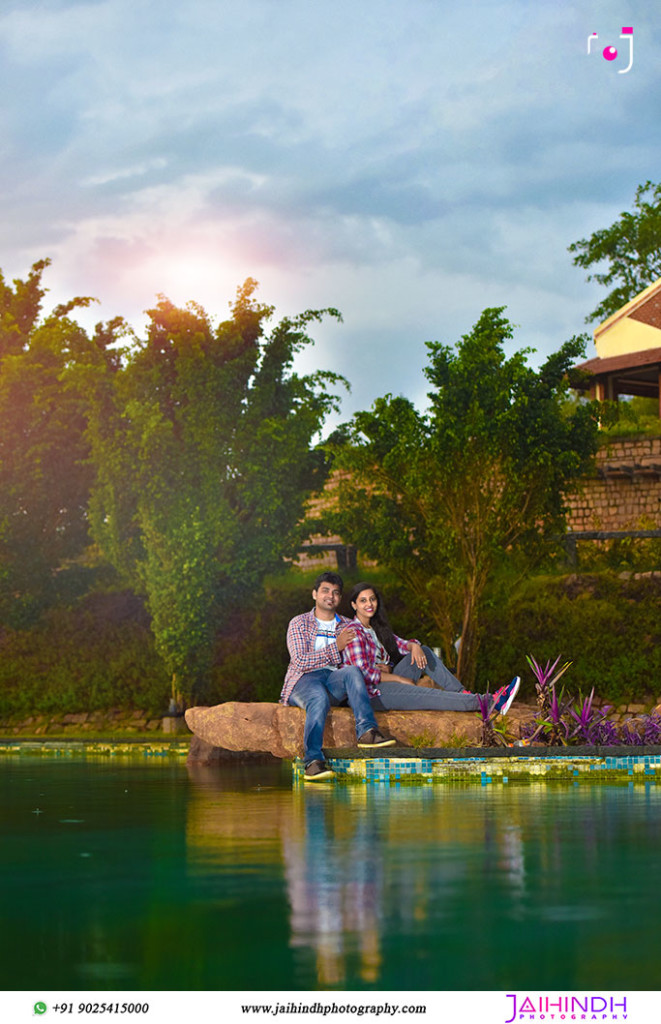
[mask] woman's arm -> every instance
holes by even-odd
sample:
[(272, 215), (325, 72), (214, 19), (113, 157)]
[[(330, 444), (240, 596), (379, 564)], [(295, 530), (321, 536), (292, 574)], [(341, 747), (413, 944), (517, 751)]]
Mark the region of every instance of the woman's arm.
[(387, 668), (381, 668), (380, 675), (380, 682), (387, 682), (391, 681), (403, 684), (411, 685), (415, 685), (414, 681), (390, 672)]
[(416, 666), (422, 669), (426, 668), (427, 660), (421, 645), (417, 639), (407, 640), (393, 634), (399, 651), (404, 656), (410, 654), (413, 662)]
[(427, 666), (427, 659), (421, 645), (416, 641), (409, 641), (409, 651), (412, 661), (418, 668), (423, 669)]

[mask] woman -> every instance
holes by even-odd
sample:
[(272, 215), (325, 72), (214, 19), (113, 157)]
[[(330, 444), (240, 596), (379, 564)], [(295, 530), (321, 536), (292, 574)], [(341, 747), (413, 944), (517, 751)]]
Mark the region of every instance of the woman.
[[(375, 710), (429, 710), (476, 711), (480, 708), (477, 695), (463, 689), (459, 681), (430, 649), (415, 640), (404, 640), (394, 634), (390, 626), (378, 591), (368, 582), (356, 584), (350, 595), (351, 604), (355, 614), (354, 622), (360, 624), (355, 636), (343, 650), (344, 662), (358, 666), (364, 677), (372, 705)], [(503, 686), (492, 695), (493, 705), (503, 715), (507, 713), (519, 689), (520, 679), (517, 675), (508, 686)], [(442, 689), (430, 689), (414, 685), (424, 673)]]

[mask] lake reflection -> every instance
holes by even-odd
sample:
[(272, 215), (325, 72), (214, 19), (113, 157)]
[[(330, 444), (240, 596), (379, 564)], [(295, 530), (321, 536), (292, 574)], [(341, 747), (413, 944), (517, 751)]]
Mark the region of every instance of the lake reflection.
[(372, 785), (293, 785), (287, 766), (239, 766), (187, 770), (183, 764), (156, 760), (47, 760), (20, 756), (0, 761), (1, 870), (0, 924), (6, 937), (0, 969), (3, 987), (12, 989), (355, 990), (629, 990), (658, 988), (658, 852), (661, 841), (660, 790), (654, 782), (644, 785), (539, 782), (531, 785), (440, 784), (402, 788)]
[(597, 988), (655, 988), (659, 985), (653, 960), (656, 912), (655, 847), (661, 837), (659, 791), (654, 787), (546, 783), (477, 787), (473, 785), (398, 787), (364, 785), (297, 787), (291, 792), (257, 789), (237, 800), (217, 772), (190, 772), (195, 788), (188, 806), (188, 847), (191, 870), (210, 871), (214, 863), (221, 872), (258, 846), (264, 863), (282, 863), (289, 907), (289, 946), (294, 956), (293, 987), (422, 989)]

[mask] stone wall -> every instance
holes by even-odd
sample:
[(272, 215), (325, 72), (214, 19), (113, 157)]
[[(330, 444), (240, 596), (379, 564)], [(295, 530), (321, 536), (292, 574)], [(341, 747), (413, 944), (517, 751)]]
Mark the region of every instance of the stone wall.
[(583, 480), (579, 492), (568, 499), (569, 514), (567, 520), (568, 531), (617, 531), (661, 528), (661, 437), (639, 437), (610, 443), (599, 450), (597, 458), (596, 475)]
[(21, 718), (0, 718), (0, 735), (8, 737), (15, 736), (29, 736), (42, 737), (87, 734), (111, 735), (116, 734), (139, 734), (149, 732), (163, 732), (163, 718), (152, 716), (141, 710), (132, 711), (119, 708), (110, 708), (104, 711), (65, 713), (58, 715), (36, 714)]
[[(596, 531), (618, 531), (661, 528), (661, 437), (633, 437), (629, 439), (611, 442), (599, 450), (595, 474), (582, 481), (579, 491), (568, 499), (567, 528), (569, 532)], [(347, 559), (338, 557), (337, 549), (343, 542), (339, 536), (326, 536), (314, 533), (300, 553), (296, 565), (307, 570), (341, 569), (347, 566)], [(337, 473), (329, 479), (323, 492), (312, 497), (308, 506), (308, 518), (318, 518), (335, 497), (340, 477)], [(349, 565), (355, 557), (355, 550), (345, 545), (349, 555)], [(375, 565), (361, 557), (360, 561), (363, 568)]]

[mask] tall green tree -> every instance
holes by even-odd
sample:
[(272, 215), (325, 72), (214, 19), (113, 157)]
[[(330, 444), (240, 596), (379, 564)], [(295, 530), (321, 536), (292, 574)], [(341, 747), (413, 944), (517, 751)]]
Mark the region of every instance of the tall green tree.
[(563, 529), (564, 496), (587, 467), (597, 447), (597, 425), (591, 406), (563, 407), (567, 371), (583, 350), (583, 338), (567, 342), (536, 371), (526, 364), (527, 349), (506, 358), (504, 347), (514, 334), (502, 308), (486, 309), (470, 333), (464, 336), (455, 349), (439, 343), (428, 343), (429, 362), (424, 372), (431, 385), (428, 410), (420, 413), (406, 398), (387, 396), (378, 400), (370, 411), (358, 413), (345, 431), (329, 446), (340, 474), (339, 502), (329, 521), (347, 541), (394, 573), (407, 600), (436, 625), (447, 664), (454, 665), (454, 637), (462, 635), (456, 671), (466, 686), (473, 684), (482, 610), (487, 587), (504, 564), (516, 561), (522, 570), (539, 556), (547, 537)]
[(146, 596), (156, 643), (177, 688), (188, 695), (209, 671), (214, 629), (224, 621), (236, 602), (255, 592), (265, 575), (283, 566), (296, 552), (301, 536), (304, 503), (309, 492), (321, 483), (326, 470), (323, 456), (311, 448), (311, 441), (337, 400), (329, 389), (342, 379), (327, 372), (302, 377), (291, 370), (295, 353), (312, 342), (307, 329), (326, 314), (339, 317), (337, 310), (310, 310), (297, 317), (283, 319), (266, 335), (265, 326), (275, 310), (254, 300), (256, 283), (251, 278), (240, 288), (229, 319), (215, 327), (206, 312), (195, 303), (179, 309), (163, 297), (150, 312), (146, 336), (123, 351), (121, 368), (109, 365), (102, 351), (89, 363), (85, 378), (92, 411), (88, 435), (97, 475), (90, 506), (91, 529), (104, 554), (134, 588)]
[(88, 543), (87, 506), (93, 474), (89, 462), (84, 402), (73, 385), (73, 365), (96, 345), (69, 315), (74, 308), (90, 304), (90, 298), (77, 298), (42, 317), (42, 306), (45, 293), (41, 279), (49, 261), (35, 263), (27, 279), (7, 284), (0, 273), (0, 615), (5, 621), (20, 622), (33, 613), (49, 595), (57, 571), (67, 560), (79, 555)]
[(610, 227), (594, 232), (589, 238), (578, 240), (569, 246), (569, 252), (574, 254), (573, 264), (587, 270), (604, 264), (605, 270), (588, 274), (587, 281), (594, 280), (607, 287), (615, 286), (587, 318), (588, 322), (605, 320), (661, 276), (661, 184), (654, 184), (648, 180), (636, 189), (633, 212), (624, 212)]

